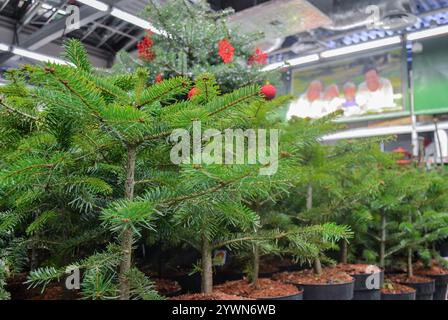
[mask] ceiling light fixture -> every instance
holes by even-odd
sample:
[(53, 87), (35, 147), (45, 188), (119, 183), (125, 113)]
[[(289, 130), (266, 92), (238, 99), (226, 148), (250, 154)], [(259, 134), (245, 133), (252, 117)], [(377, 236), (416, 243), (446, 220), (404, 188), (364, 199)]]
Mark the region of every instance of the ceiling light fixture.
[(96, 0), (77, 0), (81, 3), (94, 8), (98, 10), (103, 12), (110, 11), (110, 14), (115, 17), (132, 24), (146, 30), (150, 30), (155, 33), (166, 36), (166, 31), (160, 30), (155, 27), (149, 22), (145, 20), (130, 13), (109, 5), (103, 2)]
[(104, 12), (109, 10), (110, 6), (107, 4), (103, 2), (95, 0), (77, 0), (77, 2), (87, 5), (96, 9)]
[(10, 46), (6, 45), (8, 44), (0, 43), (0, 51), (6, 51), (6, 52), (10, 51)]
[(344, 47), (336, 49), (328, 50), (321, 53), (321, 58), (330, 58), (350, 54), (369, 50), (383, 47), (398, 44), (402, 41), (400, 36), (396, 36), (388, 38), (379, 40), (370, 41), (365, 43)]
[(149, 22), (136, 16), (117, 8), (112, 8), (111, 13), (109, 13), (113, 16), (130, 23), (142, 28), (146, 30), (150, 30), (155, 33), (158, 34), (165, 35), (166, 33), (156, 28)]
[(316, 62), (319, 60), (319, 55), (315, 54), (294, 58), (283, 62), (279, 62), (268, 65), (261, 70), (266, 71), (270, 71), (281, 68), (285, 68), (290, 67), (307, 64), (309, 63)]
[(68, 61), (38, 53), (27, 50), (22, 48), (16, 47), (11, 47), (5, 44), (1, 43), (0, 44), (0, 50), (13, 53), (13, 54), (17, 55), (31, 59), (44, 62), (48, 62), (57, 64), (66, 65), (72, 65)]
[(448, 25), (444, 26), (443, 26), (425, 30), (409, 33), (406, 38), (410, 41), (413, 41), (422, 39), (436, 36), (443, 35), (448, 33)]

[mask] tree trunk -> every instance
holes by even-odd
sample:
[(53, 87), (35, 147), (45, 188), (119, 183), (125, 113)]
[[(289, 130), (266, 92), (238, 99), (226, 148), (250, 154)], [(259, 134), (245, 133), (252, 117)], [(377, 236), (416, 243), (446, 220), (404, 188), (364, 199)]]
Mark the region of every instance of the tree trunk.
[[(313, 205), (313, 189), (311, 184), (309, 184), (308, 187), (307, 192), (306, 203), (306, 207), (307, 211), (310, 211), (312, 209)], [(319, 257), (316, 257), (314, 261), (313, 267), (315, 274), (320, 275), (322, 274), (322, 266)]]
[(348, 244), (346, 240), (343, 240), (341, 246), (341, 263), (346, 264), (348, 263)]
[(253, 247), (253, 266), (252, 285), (256, 288), (258, 288), (259, 271), (260, 263), (260, 257), (259, 246), (256, 244), (254, 244)]
[[(120, 300), (130, 300), (130, 285), (128, 277), (128, 274), (131, 268), (132, 254), (133, 234), (132, 230), (128, 229), (123, 232), (121, 240), (121, 248), (123, 257), (120, 266), (119, 280), (120, 294)], [(135, 146), (128, 146), (127, 151), (126, 179), (125, 186), (125, 198), (132, 201), (134, 197), (135, 174), (136, 156), (137, 152)]]
[(387, 221), (386, 219), (386, 215), (384, 211), (382, 211), (381, 216), (381, 228), (380, 247), (380, 267), (383, 268), (385, 267), (385, 259), (386, 241), (386, 235), (387, 237), (386, 230)]
[[(413, 276), (413, 268), (412, 261), (413, 251), (411, 247), (409, 247), (407, 251), (407, 266), (408, 278), (414, 277)], [(409, 216), (409, 221), (411, 224), (413, 223), (412, 214), (410, 211)]]
[(410, 247), (408, 250), (407, 265), (408, 278), (414, 277), (413, 276), (413, 270), (412, 259), (413, 251)]
[(321, 262), (319, 258), (316, 258), (314, 261), (313, 270), (314, 268), (314, 273), (317, 275), (321, 275), (322, 273), (322, 267)]
[(35, 245), (36, 244), (33, 244), (31, 250), (30, 268), (31, 271), (35, 270), (37, 267), (37, 251)]
[(201, 292), (205, 294), (211, 294), (213, 291), (213, 284), (212, 249), (209, 241), (203, 232), (202, 237), (202, 254), (201, 261), (202, 267)]
[(312, 209), (313, 205), (313, 189), (311, 185), (308, 185), (307, 194), (306, 203), (306, 207), (308, 211)]

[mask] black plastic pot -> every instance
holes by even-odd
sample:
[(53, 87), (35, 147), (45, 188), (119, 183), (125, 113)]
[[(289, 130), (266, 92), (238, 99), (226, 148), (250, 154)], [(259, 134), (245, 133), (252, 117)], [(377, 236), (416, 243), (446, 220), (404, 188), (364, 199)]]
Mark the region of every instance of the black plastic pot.
[(214, 283), (217, 284), (221, 284), (226, 282), (240, 280), (244, 278), (244, 273), (224, 273), (220, 272), (222, 273), (217, 273), (214, 279)]
[(382, 271), (377, 274), (380, 278), (379, 285), (379, 289), (371, 289), (367, 286), (369, 279), (373, 274), (352, 274), (351, 276), (355, 279), (353, 300), (381, 300), (381, 294), (380, 289), (384, 282), (384, 272)]
[(448, 257), (448, 242), (446, 239), (445, 242), (443, 242), (440, 246), (440, 255), (443, 257)]
[(272, 278), (272, 276), (278, 272), (278, 271), (276, 272), (265, 272), (259, 273), (259, 278)]
[(354, 285), (355, 281), (347, 283), (335, 284), (308, 284), (304, 285), (300, 284), (294, 284), (300, 289), (304, 291), (303, 300), (352, 300), (354, 293)]
[(416, 300), (416, 292), (414, 291), (415, 292), (403, 293), (394, 294), (392, 293), (381, 293), (381, 300)]
[(435, 282), (435, 289), (433, 297), (433, 300), (447, 300), (448, 286), (448, 275), (427, 275), (427, 277), (432, 278)]
[(411, 283), (407, 282), (401, 282), (401, 285), (402, 284), (415, 289), (416, 291), (416, 300), (433, 300), (433, 296), (435, 291), (435, 282), (436, 281), (432, 280), (428, 282)]
[(184, 292), (193, 293), (197, 293), (201, 291), (201, 277), (199, 273), (194, 273), (196, 274), (188, 275), (189, 274), (184, 275), (168, 277), (165, 278), (167, 278), (178, 282)]
[(257, 300), (262, 300), (281, 301), (302, 300), (303, 300), (304, 294), (304, 293), (302, 290), (300, 293), (293, 295), (280, 297), (266, 298), (257, 298)]
[(183, 289), (181, 289), (176, 291), (163, 294), (163, 296), (167, 297), (168, 298), (175, 297), (183, 294), (184, 293)]
[(297, 265), (291, 265), (287, 266), (279, 266), (279, 272), (293, 272), (303, 270), (303, 268), (301, 266)]

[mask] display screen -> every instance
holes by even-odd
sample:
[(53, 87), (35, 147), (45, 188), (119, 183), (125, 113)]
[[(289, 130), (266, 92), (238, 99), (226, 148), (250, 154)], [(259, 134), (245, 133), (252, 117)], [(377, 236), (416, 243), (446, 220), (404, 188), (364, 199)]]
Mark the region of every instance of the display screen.
[(342, 109), (345, 118), (353, 118), (364, 117), (368, 115), (380, 115), (405, 112), (402, 77), (403, 71), (402, 48), (384, 53), (374, 54), (369, 56), (341, 61), (306, 69), (294, 71), (292, 77), (292, 94), (296, 97), (290, 105), (287, 114), (288, 119), (294, 116), (305, 118), (318, 118)]
[(448, 44), (448, 38), (436, 38), (423, 41), (418, 45), (413, 56), (415, 112), (418, 114), (432, 114), (446, 112), (448, 111), (448, 66), (447, 62)]

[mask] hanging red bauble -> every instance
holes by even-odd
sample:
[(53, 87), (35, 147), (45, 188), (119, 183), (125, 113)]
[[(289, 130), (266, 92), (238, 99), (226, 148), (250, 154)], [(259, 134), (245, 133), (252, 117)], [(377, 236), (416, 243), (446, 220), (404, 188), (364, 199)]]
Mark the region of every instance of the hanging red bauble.
[(162, 82), (163, 80), (163, 75), (161, 74), (157, 74), (155, 78), (155, 82), (158, 83)]
[(190, 100), (196, 95), (199, 93), (199, 89), (195, 87), (191, 89), (188, 94), (188, 99), (190, 99)]
[(260, 48), (256, 48), (256, 50), (254, 54), (248, 59), (248, 64), (251, 65), (255, 63), (257, 63), (263, 65), (267, 64), (268, 55), (261, 50)]
[(142, 41), (141, 41), (137, 44), (138, 54), (139, 59), (150, 62), (154, 60), (156, 56), (152, 49), (154, 43), (152, 39), (152, 33), (151, 31), (147, 31), (145, 36)]
[(270, 84), (267, 84), (263, 86), (262, 85), (261, 92), (265, 97), (265, 99), (269, 101), (274, 99), (276, 96), (277, 91), (276, 87)]
[(219, 42), (218, 47), (219, 51), (219, 55), (222, 59), (225, 64), (227, 64), (233, 61), (235, 49), (227, 39), (224, 39)]

